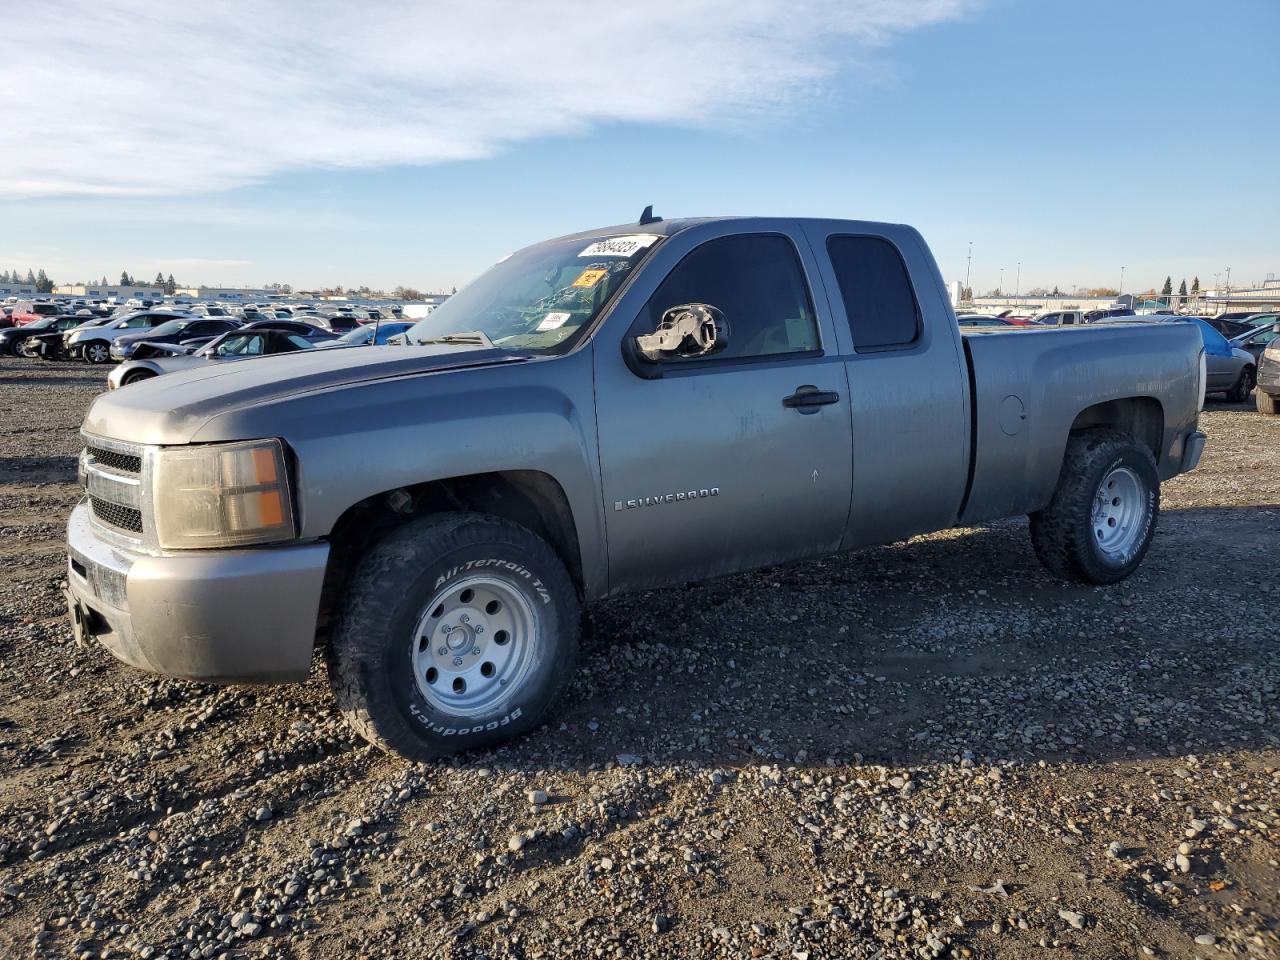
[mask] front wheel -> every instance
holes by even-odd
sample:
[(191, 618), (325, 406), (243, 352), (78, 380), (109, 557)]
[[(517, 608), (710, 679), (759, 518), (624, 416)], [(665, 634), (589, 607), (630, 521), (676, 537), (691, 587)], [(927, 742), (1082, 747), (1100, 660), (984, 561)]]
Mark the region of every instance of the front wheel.
[(87, 362), (93, 364), (102, 364), (107, 363), (110, 359), (109, 345), (102, 341), (92, 341), (84, 345), (83, 350), (83, 354)]
[(130, 373), (122, 379), (121, 385), (124, 386), (154, 378), (156, 374), (146, 370), (139, 370)]
[(336, 700), (348, 723), (371, 744), (413, 760), (426, 760), (472, 748), (492, 746), (540, 725), (570, 681), (579, 640), (580, 611), (576, 590), (560, 558), (548, 544), (518, 524), (479, 514), (440, 514), (415, 520), (389, 535), (363, 559), (351, 580), (328, 651), (329, 678)]
[(1130, 436), (1109, 430), (1088, 431), (1070, 436), (1058, 485), (1047, 508), (1030, 515), (1030, 530), (1034, 551), (1048, 570), (1065, 579), (1097, 585), (1113, 584), (1130, 575), (1141, 563), (1153, 538), (1159, 514), (1159, 477), (1150, 449)]
[(1254, 388), (1256, 381), (1255, 369), (1251, 366), (1245, 366), (1241, 371), (1237, 381), (1227, 393), (1227, 398), (1230, 402), (1241, 403), (1245, 402)]

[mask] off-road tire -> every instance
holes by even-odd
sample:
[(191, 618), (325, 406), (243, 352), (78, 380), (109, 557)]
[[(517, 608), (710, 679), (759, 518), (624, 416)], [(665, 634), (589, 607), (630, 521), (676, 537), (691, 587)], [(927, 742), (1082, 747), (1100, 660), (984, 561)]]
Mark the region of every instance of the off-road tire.
[[(1096, 585), (1113, 584), (1129, 576), (1142, 562), (1153, 538), (1158, 521), (1160, 496), (1158, 471), (1150, 450), (1131, 436), (1109, 429), (1074, 432), (1069, 439), (1057, 487), (1048, 506), (1030, 516), (1030, 535), (1036, 555), (1049, 571), (1065, 580)], [(1098, 546), (1093, 533), (1093, 505), (1102, 481), (1113, 469), (1122, 466), (1132, 469), (1145, 487), (1146, 510), (1134, 550), (1125, 562), (1117, 563), (1106, 555)]]
[[(414, 520), (385, 537), (361, 560), (348, 585), (327, 651), (329, 681), (337, 704), (348, 724), (373, 745), (412, 760), (428, 760), (474, 748), (489, 747), (532, 730), (543, 721), (572, 678), (579, 640), (581, 609), (574, 585), (559, 556), (547, 543), (522, 526), (488, 515), (446, 512)], [(439, 591), (480, 571), (516, 586), (530, 604), (536, 604), (538, 623), (528, 672), (492, 715), (460, 717), (447, 714), (424, 698), (414, 677), (412, 649), (415, 629), (428, 604)]]
[(1260, 414), (1267, 415), (1275, 415), (1280, 414), (1280, 398), (1259, 389), (1255, 391), (1255, 402), (1257, 410)]
[(1246, 402), (1255, 385), (1256, 373), (1254, 367), (1246, 365), (1241, 371), (1239, 378), (1226, 395), (1229, 402), (1238, 403)]

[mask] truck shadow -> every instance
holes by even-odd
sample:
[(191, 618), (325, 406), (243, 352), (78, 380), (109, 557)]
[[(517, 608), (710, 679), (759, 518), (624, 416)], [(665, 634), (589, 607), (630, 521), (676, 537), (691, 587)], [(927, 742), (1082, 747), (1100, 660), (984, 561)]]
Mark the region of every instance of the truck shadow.
[(1280, 538), (1280, 505), (1165, 511), (1157, 539), (1140, 572), (1123, 584), (1105, 589), (1064, 584), (1045, 574), (1032, 554), (1024, 519), (941, 533), (841, 557), (755, 572), (679, 589), (620, 598), (592, 608), (579, 678), (552, 724), (478, 761), (512, 767), (591, 766), (616, 761), (735, 766), (746, 764), (820, 765), (862, 760), (900, 767), (958, 759), (1081, 762), (1280, 747), (1280, 660), (1270, 631), (1257, 629), (1280, 594), (1256, 563)]

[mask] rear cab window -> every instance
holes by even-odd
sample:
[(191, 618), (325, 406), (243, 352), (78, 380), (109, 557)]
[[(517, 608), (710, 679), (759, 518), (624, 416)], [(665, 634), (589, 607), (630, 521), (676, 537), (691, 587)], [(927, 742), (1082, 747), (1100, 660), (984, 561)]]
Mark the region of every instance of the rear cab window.
[(922, 328), (921, 314), (910, 280), (906, 264), (897, 248), (882, 237), (837, 234), (828, 237), (826, 245), (850, 327), (854, 348), (857, 353), (910, 349), (920, 341)]

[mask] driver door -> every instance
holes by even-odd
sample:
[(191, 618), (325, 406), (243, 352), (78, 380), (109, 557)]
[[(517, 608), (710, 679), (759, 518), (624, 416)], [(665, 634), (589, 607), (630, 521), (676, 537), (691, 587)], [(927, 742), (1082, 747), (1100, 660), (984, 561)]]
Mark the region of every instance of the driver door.
[(852, 440), (847, 380), (827, 313), (817, 313), (808, 280), (817, 273), (802, 239), (774, 230), (767, 233), (726, 235), (699, 243), (669, 270), (624, 334), (628, 338), (654, 333), (672, 307), (691, 304), (710, 305), (725, 322), (720, 351), (703, 357), (671, 357), (639, 371), (617, 339), (598, 338), (595, 353), (599, 446), (612, 593), (679, 583), (838, 550), (847, 522), (851, 492)]

